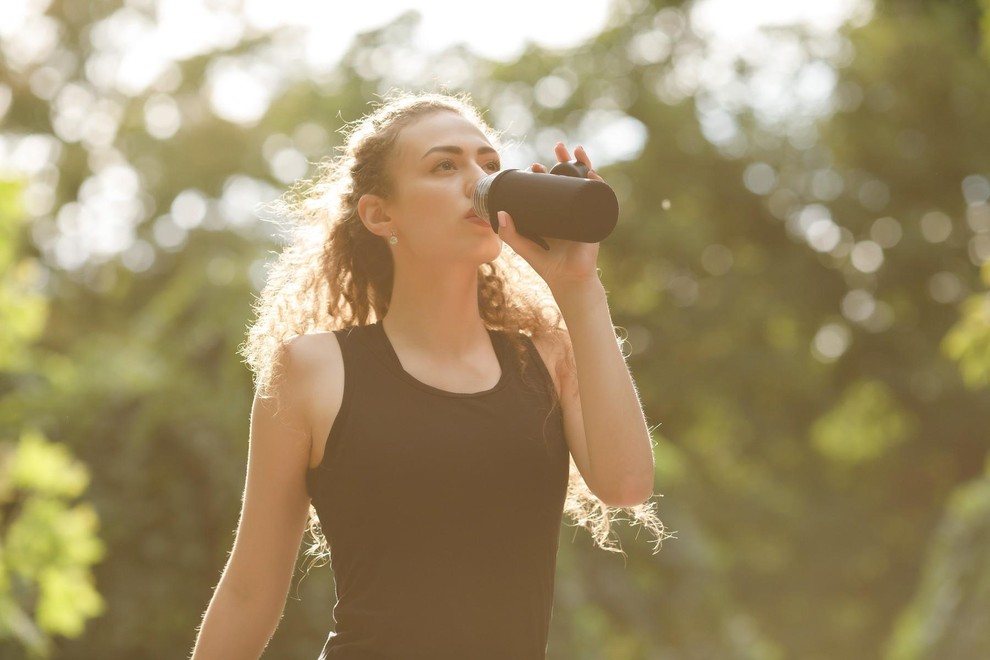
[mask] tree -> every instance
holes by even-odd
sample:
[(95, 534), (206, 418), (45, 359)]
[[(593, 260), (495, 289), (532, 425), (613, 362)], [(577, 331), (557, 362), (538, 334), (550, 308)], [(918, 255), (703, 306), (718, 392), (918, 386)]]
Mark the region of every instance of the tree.
[(0, 547), (0, 650), (12, 645), (35, 657), (48, 657), (52, 651), (52, 636), (80, 637), (87, 621), (102, 612), (104, 602), (94, 587), (91, 566), (102, 558), (104, 548), (97, 535), (98, 518), (90, 502), (78, 501), (88, 486), (89, 474), (85, 466), (73, 457), (63, 444), (46, 440), (23, 410), (33, 408), (48, 392), (39, 364), (54, 358), (35, 345), (44, 325), (48, 305), (37, 288), (41, 270), (36, 260), (23, 254), (23, 227), (17, 205), (21, 187), (0, 181), (0, 318), (5, 319), (0, 331)]
[[(689, 3), (616, 2), (609, 29), (566, 53), (532, 47), (515, 62), (487, 62), (457, 48), (428, 58), (414, 48), (415, 14), (356, 38), (337, 67), (270, 69), (299, 35), (245, 30), (243, 39), (166, 61), (144, 88), (128, 78), (110, 35), (136, 35), (155, 20), (153, 5), (136, 3), (55, 3), (46, 14), (60, 37), (49, 50), (5, 50), (0, 79), (12, 92), (3, 133), (46, 156), (27, 184), (31, 228), (50, 308), (37, 343), (50, 358), (40, 364), (46, 399), (25, 397), (24, 419), (71, 450), (94, 476), (88, 496), (99, 515), (107, 559), (95, 571), (106, 610), (77, 642), (58, 641), (55, 655), (162, 658), (186, 652), (232, 539), (244, 469), (250, 378), (235, 356), (277, 231), (257, 219), (255, 207), (339, 143), (335, 129), (363, 113), (368, 99), (394, 85), (419, 88), (438, 71), (473, 94), (524, 159), (545, 160), (555, 139), (586, 142), (621, 201), (620, 225), (602, 246), (602, 272), (656, 438), (661, 515), (678, 534), (655, 556), (632, 529), (619, 529), (626, 557), (603, 554), (564, 528), (550, 658), (880, 658), (894, 631), (932, 624), (927, 605), (901, 612), (946, 557), (961, 557), (979, 530), (952, 532), (962, 494), (985, 478), (987, 389), (968, 387), (953, 360), (963, 358), (963, 373), (983, 373), (984, 334), (973, 302), (960, 321), (958, 304), (983, 289), (976, 264), (988, 260), (988, 64), (979, 55), (975, 0), (951, 3), (877, 2), (873, 17), (826, 36), (797, 28), (768, 29), (752, 52), (720, 68), (720, 46), (693, 31)], [(329, 575), (315, 571), (297, 587), (269, 654), (302, 658), (323, 644), (332, 603)], [(259, 117), (226, 117), (208, 101), (219, 72), (232, 70), (272, 83), (274, 92)], [(757, 102), (770, 86), (792, 102), (805, 84), (831, 93), (774, 113)], [(768, 79), (762, 62), (797, 61), (789, 80)], [(118, 219), (105, 243), (82, 230)], [(974, 598), (970, 617), (985, 614), (984, 601)]]
[[(982, 476), (957, 487), (952, 493), (927, 553), (920, 583), (911, 604), (901, 616), (890, 649), (890, 660), (912, 660), (979, 657), (990, 649), (990, 636), (985, 622), (990, 606), (990, 576), (985, 558), (990, 550), (990, 462)], [(983, 291), (970, 295), (962, 304), (962, 317), (947, 334), (943, 346), (947, 355), (958, 362), (965, 382), (973, 389), (984, 389), (990, 386), (990, 293)], [(984, 284), (990, 288), (990, 265), (984, 264), (982, 271)]]

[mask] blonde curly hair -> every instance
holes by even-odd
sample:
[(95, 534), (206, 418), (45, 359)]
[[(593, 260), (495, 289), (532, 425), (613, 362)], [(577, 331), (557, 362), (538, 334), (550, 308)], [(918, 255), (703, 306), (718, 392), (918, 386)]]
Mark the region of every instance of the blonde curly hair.
[[(256, 318), (240, 351), (254, 374), (257, 395), (272, 397), (280, 374), (279, 363), (287, 342), (296, 335), (370, 324), (382, 319), (388, 310), (393, 284), (393, 259), (384, 241), (367, 230), (357, 214), (358, 201), (365, 193), (387, 197), (391, 191), (386, 166), (400, 132), (414, 121), (436, 112), (454, 112), (474, 123), (497, 148), (498, 137), (465, 95), (392, 93), (362, 119), (344, 127), (345, 144), (334, 157), (322, 163), (316, 175), (292, 186), (273, 206), (289, 229), (289, 242), (270, 267), (267, 282), (255, 305)], [(478, 296), (482, 318), (489, 329), (505, 332), (520, 357), (525, 354), (520, 332), (533, 338), (552, 337), (563, 341), (571, 358), (566, 331), (558, 308), (546, 284), (531, 267), (506, 245), (497, 259), (478, 267)], [(577, 525), (587, 528), (600, 548), (621, 552), (611, 524), (620, 517), (646, 529), (655, 541), (655, 551), (668, 535), (655, 512), (656, 504), (651, 502), (623, 510), (604, 505), (588, 488), (572, 460), (564, 512)], [(310, 528), (314, 541), (308, 553), (321, 561), (330, 555), (314, 509), (310, 508)]]

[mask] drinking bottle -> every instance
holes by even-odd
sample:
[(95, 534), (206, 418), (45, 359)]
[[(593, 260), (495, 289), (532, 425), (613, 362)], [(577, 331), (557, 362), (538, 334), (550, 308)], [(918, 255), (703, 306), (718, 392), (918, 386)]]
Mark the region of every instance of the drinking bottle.
[(518, 232), (546, 247), (545, 242), (537, 238), (556, 238), (596, 244), (609, 235), (616, 225), (618, 217), (618, 203), (614, 191), (606, 184), (600, 181), (586, 178), (587, 168), (583, 163), (572, 161), (568, 163), (558, 163), (548, 174), (510, 169), (488, 175), (478, 182), (473, 197), (474, 208), (479, 217), (489, 221), (494, 231), (498, 232), (497, 211), (507, 211), (512, 217)]

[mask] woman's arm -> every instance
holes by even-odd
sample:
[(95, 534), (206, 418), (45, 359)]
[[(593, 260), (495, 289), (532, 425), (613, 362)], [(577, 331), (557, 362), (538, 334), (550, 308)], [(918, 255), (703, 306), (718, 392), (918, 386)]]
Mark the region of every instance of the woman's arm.
[[(545, 250), (517, 234), (509, 214), (500, 211), (500, 236), (536, 270), (549, 286), (565, 320), (569, 335), (554, 350), (555, 377), (560, 390), (566, 440), (575, 463), (592, 492), (605, 503), (613, 506), (626, 507), (640, 504), (652, 496), (654, 467), (652, 443), (637, 392), (615, 336), (605, 292), (597, 273), (598, 244), (546, 239), (549, 249)], [(554, 151), (559, 162), (570, 160), (570, 154), (562, 143)], [(575, 157), (591, 169), (591, 163), (584, 148), (575, 149)], [(532, 171), (545, 172), (545, 167), (535, 163)], [(602, 180), (592, 169), (590, 178)]]
[(596, 277), (593, 282), (556, 289), (554, 294), (567, 325), (570, 343), (562, 342), (557, 352), (555, 367), (560, 388), (565, 434), (574, 461), (589, 487), (604, 502), (612, 506), (629, 507), (641, 504), (652, 496), (654, 484), (654, 460), (650, 435), (635, 386), (615, 336), (604, 289)]
[(252, 407), (247, 474), (241, 513), (232, 552), (204, 617), (193, 652), (193, 660), (222, 660), (260, 657), (279, 621), (288, 591), (307, 517), (310, 500), (306, 490), (305, 477), (309, 465), (311, 444), (302, 391), (306, 386), (293, 362), (291, 344), (283, 362), (284, 376), (274, 398), (256, 398)]

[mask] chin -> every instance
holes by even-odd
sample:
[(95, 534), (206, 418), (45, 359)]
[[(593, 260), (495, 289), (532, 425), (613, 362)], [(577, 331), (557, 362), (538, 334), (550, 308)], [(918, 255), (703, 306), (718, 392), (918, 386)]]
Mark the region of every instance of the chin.
[(490, 233), (489, 235), (480, 237), (476, 236), (465, 242), (458, 241), (459, 245), (450, 245), (449, 257), (458, 260), (466, 260), (479, 265), (495, 260), (501, 254), (503, 247), (503, 241), (496, 233)]
[(503, 248), (503, 241), (497, 235), (493, 235), (493, 240), (489, 242), (486, 242), (482, 251), (486, 255), (480, 263), (487, 263), (494, 260), (499, 257)]

